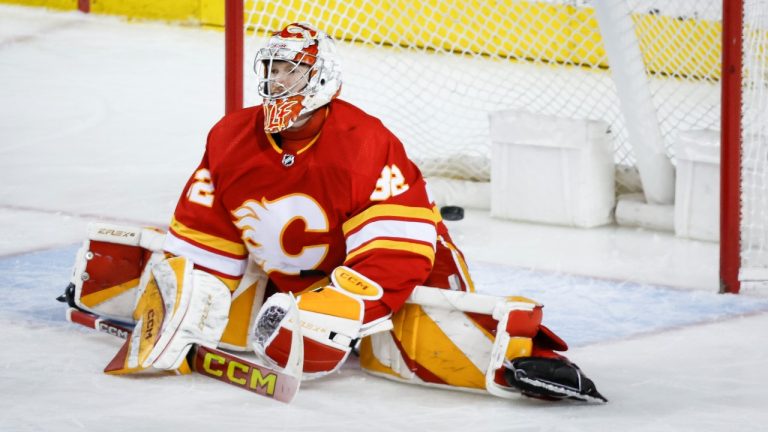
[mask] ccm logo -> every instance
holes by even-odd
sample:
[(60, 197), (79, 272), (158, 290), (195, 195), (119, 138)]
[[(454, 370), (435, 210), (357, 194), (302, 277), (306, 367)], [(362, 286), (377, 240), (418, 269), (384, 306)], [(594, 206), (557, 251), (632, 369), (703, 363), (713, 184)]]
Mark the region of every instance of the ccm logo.
[(107, 333), (111, 335), (119, 337), (123, 339), (127, 339), (128, 335), (128, 331), (111, 326), (105, 323), (101, 322), (99, 325), (99, 330), (102, 332)]
[(223, 381), (246, 388), (253, 391), (273, 396), (274, 394), (277, 381), (277, 375), (270, 373), (263, 375), (260, 370), (249, 365), (233, 360), (228, 360), (221, 356), (209, 352), (205, 354), (203, 362), (203, 368), (206, 374), (218, 378)]
[(155, 314), (154, 309), (149, 309), (146, 315), (145, 320), (146, 324), (144, 330), (144, 336), (143, 334), (145, 340), (150, 341), (153, 336), (153, 332), (155, 324)]

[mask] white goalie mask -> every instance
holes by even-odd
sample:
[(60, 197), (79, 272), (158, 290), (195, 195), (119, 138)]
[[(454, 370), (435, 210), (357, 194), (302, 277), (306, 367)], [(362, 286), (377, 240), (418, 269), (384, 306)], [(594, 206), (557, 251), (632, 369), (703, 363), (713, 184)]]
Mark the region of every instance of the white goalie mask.
[(260, 49), (255, 58), (254, 69), (258, 78), (258, 91), (263, 100), (263, 108), (265, 116), (264, 130), (268, 133), (275, 133), (287, 129), (301, 116), (327, 104), (339, 94), (341, 86), (341, 73), (334, 42), (327, 34), (305, 23), (293, 23), (272, 35), (264, 48)]

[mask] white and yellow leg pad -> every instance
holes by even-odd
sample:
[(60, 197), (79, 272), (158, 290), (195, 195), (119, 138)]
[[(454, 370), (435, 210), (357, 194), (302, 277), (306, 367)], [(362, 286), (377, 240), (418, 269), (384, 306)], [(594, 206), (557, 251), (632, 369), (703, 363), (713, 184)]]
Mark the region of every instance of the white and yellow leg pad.
[[(303, 375), (306, 379), (317, 378), (337, 370), (345, 361), (360, 336), (390, 329), (391, 325), (388, 316), (363, 326), (365, 301), (374, 301), (382, 298), (383, 290), (378, 284), (350, 268), (342, 266), (334, 269), (331, 276), (332, 284), (300, 295), (297, 302), (304, 345), (304, 356)], [(285, 316), (290, 299), (288, 294), (277, 293), (271, 296), (264, 304), (256, 319), (256, 338), (254, 342), (254, 351), (258, 354), (264, 356), (279, 366), (285, 366), (290, 348), (292, 330), (298, 324)]]
[(232, 301), (229, 313), (229, 321), (218, 346), (228, 350), (243, 351), (248, 351), (252, 349), (255, 319), (263, 303), (268, 281), (268, 276), (254, 260), (250, 260), (245, 273), (236, 286), (230, 286)]
[(533, 347), (533, 338), (537, 333), (541, 319), (541, 305), (524, 297), (499, 297), (427, 287), (417, 287), (403, 308), (392, 317), (394, 328), (391, 332), (378, 333), (363, 339), (360, 348), (360, 362), (362, 369), (373, 374), (410, 383), (466, 390), (485, 391), (500, 396), (498, 373), (504, 360), (530, 355)]
[(141, 292), (133, 317), (136, 321), (136, 326), (129, 339), (104, 371), (111, 374), (123, 374), (140, 372), (151, 367), (162, 370), (174, 370), (180, 368), (192, 344), (215, 348), (227, 323), (230, 304), (230, 293), (226, 285), (216, 277), (200, 270), (194, 270), (192, 262), (182, 257), (174, 257), (155, 265), (145, 289)]
[(106, 318), (123, 322), (133, 322), (132, 316), (140, 287), (146, 286), (152, 266), (165, 258), (162, 248), (164, 239), (162, 231), (152, 228), (146, 228), (99, 223), (89, 224), (86, 239), (77, 253), (70, 283), (74, 289), (74, 304), (80, 308)]

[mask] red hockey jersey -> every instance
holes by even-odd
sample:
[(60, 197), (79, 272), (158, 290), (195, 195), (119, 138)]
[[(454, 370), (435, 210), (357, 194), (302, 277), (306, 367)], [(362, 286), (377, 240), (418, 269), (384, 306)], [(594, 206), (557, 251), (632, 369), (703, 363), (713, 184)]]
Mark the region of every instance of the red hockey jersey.
[[(297, 293), (322, 283), (336, 266), (345, 265), (379, 283), (386, 292), (381, 301), (392, 311), (399, 309), (415, 286), (428, 280), (437, 256), (448, 273), (463, 265), (460, 252), (453, 248), (439, 214), (428, 196), (420, 170), (408, 159), (400, 141), (376, 118), (341, 100), (334, 100), (328, 106), (327, 116), (318, 136), (293, 154), (286, 153), (263, 129), (263, 112), (260, 106), (245, 109), (226, 116), (210, 130), (203, 161), (188, 182), (176, 208), (165, 246), (169, 252), (189, 257), (199, 266), (222, 276), (237, 278), (243, 274), (249, 257), (262, 267), (278, 291)], [(466, 268), (462, 268), (461, 281), (466, 290)]]

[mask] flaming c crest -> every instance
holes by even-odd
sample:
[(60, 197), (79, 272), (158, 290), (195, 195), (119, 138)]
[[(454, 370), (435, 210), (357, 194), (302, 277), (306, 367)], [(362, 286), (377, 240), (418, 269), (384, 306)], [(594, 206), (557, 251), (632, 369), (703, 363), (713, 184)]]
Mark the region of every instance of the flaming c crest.
[(243, 239), (254, 261), (267, 272), (278, 271), (285, 274), (299, 274), (301, 270), (317, 268), (328, 253), (328, 244), (306, 244), (297, 255), (286, 252), (283, 235), (287, 226), (297, 219), (303, 219), (306, 232), (327, 232), (329, 228), (328, 218), (318, 203), (308, 195), (294, 194), (279, 198), (275, 201), (261, 200), (247, 200), (232, 213), (236, 220), (235, 225), (241, 230)]

